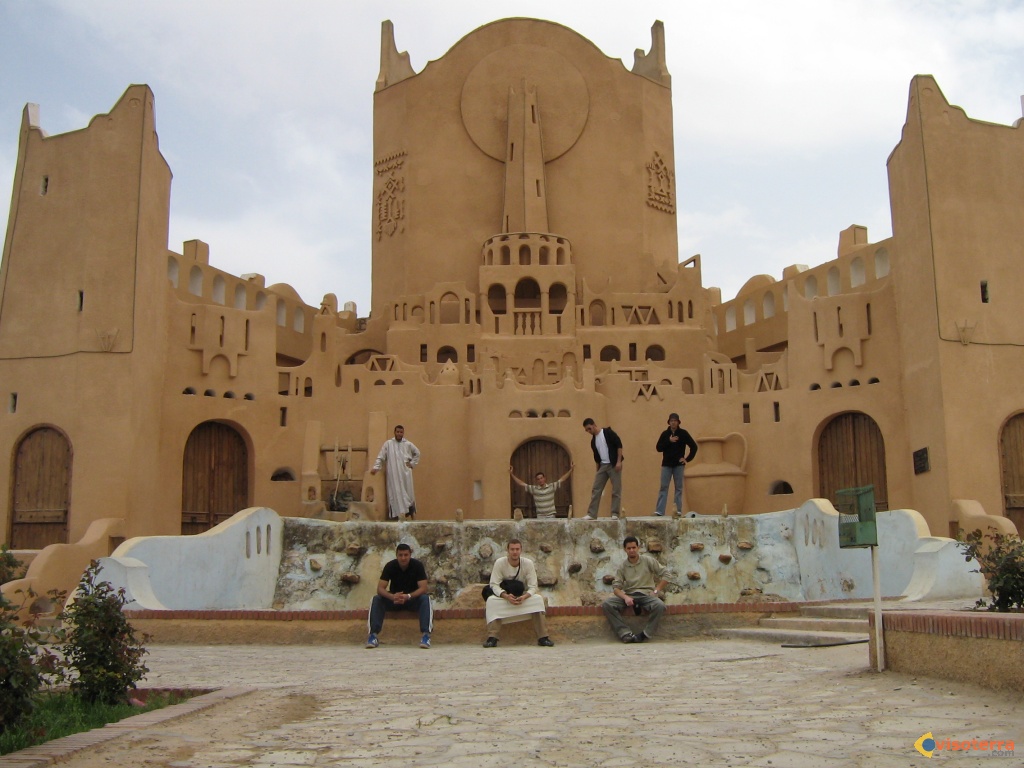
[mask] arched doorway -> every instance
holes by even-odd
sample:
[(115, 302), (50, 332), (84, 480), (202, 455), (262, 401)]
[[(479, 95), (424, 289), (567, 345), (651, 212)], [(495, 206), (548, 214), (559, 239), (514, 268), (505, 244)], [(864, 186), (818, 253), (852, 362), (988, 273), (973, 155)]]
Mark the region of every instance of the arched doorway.
[[(535, 474), (539, 471), (544, 472), (549, 483), (553, 482), (562, 476), (569, 469), (571, 462), (568, 452), (556, 442), (545, 439), (534, 439), (519, 446), (512, 455), (511, 463), (515, 475), (526, 482), (532, 484), (536, 483)], [(535, 517), (532, 496), (510, 479), (510, 517), (516, 508), (522, 509), (525, 517)], [(571, 477), (556, 491), (555, 504), (558, 517), (567, 517), (568, 507), (572, 504)]]
[(1015, 524), (1019, 532), (1024, 532), (1024, 412), (1010, 418), (1004, 425), (1000, 434), (1000, 454), (1004, 515)]
[(244, 438), (237, 430), (226, 424), (210, 421), (199, 424), (188, 437), (183, 456), (181, 534), (186, 535), (200, 533), (217, 525), (248, 506), (248, 452)]
[(876, 422), (866, 414), (857, 412), (839, 414), (830, 420), (822, 430), (818, 442), (818, 496), (837, 503), (837, 490), (874, 485), (875, 510), (888, 510), (888, 503), (884, 441)]
[(30, 431), (19, 441), (14, 454), (11, 525), (9, 543), (10, 549), (41, 549), (49, 544), (67, 543), (70, 499), (72, 455), (70, 443), (63, 433), (53, 427), (38, 427)]

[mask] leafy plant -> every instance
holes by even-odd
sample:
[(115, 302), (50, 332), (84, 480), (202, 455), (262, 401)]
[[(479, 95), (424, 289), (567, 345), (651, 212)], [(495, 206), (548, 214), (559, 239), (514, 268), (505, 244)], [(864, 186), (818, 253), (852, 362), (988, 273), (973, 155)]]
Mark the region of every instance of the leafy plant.
[(24, 577), (25, 570), (21, 563), (8, 548), (7, 544), (0, 544), (0, 585)]
[(978, 601), (978, 607), (986, 607), (990, 610), (1007, 612), (1016, 609), (1024, 609), (1024, 545), (1019, 536), (999, 533), (995, 528), (990, 528), (991, 533), (983, 534), (979, 529), (965, 535), (962, 529), (960, 545), (968, 562), (976, 560), (980, 571), (987, 579), (988, 588), (992, 595), (991, 603), (986, 604), (983, 598)]
[[(40, 645), (45, 634), (37, 626), (37, 616), (30, 616), (27, 621), (19, 622), (19, 615), (26, 604), (31, 604), (36, 596), (31, 589), (16, 591), (21, 601), (16, 604), (0, 593), (0, 734), (5, 732), (34, 710), (37, 696), (44, 685), (61, 680), (63, 676), (62, 663), (52, 652)], [(21, 564), (5, 549), (2, 553), (3, 567), (16, 572)]]
[(94, 559), (85, 571), (71, 602), (60, 615), (66, 629), (65, 659), (68, 666), (76, 672), (70, 683), (70, 690), (85, 701), (109, 704), (128, 703), (130, 692), (149, 670), (142, 660), (147, 651), (138, 637), (122, 611), (126, 599), (124, 589), (116, 590), (108, 583), (99, 578), (100, 563)]

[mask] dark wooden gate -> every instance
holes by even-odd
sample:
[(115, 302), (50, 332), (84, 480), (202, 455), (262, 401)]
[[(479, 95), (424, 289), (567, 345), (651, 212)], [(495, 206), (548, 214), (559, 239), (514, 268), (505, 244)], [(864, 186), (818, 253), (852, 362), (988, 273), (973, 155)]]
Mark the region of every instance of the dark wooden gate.
[(13, 479), (11, 527), (9, 543), (10, 549), (40, 549), (53, 543), (68, 543), (68, 519), (70, 499), (72, 454), (70, 442), (59, 430), (48, 427), (40, 427), (29, 432), (19, 443), (15, 451)]
[(874, 419), (856, 411), (835, 416), (821, 432), (818, 445), (818, 461), (819, 475), (818, 494), (820, 498), (829, 499), (834, 505), (837, 501), (837, 490), (874, 485), (875, 507), (877, 511), (888, 510), (888, 506), (884, 440)]
[[(539, 471), (544, 472), (549, 483), (556, 481), (569, 469), (571, 461), (568, 453), (560, 444), (544, 439), (535, 439), (521, 445), (513, 454), (511, 461), (516, 476), (530, 484), (536, 484), (535, 474)], [(531, 494), (510, 480), (511, 492), (510, 516), (516, 508), (523, 509), (524, 517), (536, 517)], [(567, 517), (568, 508), (572, 503), (571, 484), (572, 480), (571, 476), (556, 492), (555, 499), (557, 517)]]
[(1016, 525), (1018, 532), (1024, 534), (1024, 414), (1018, 414), (1008, 420), (1002, 430), (1000, 437), (1000, 453), (1002, 476), (1002, 489), (1004, 504), (1004, 514)]
[(183, 461), (182, 506), (181, 534), (185, 535), (205, 532), (248, 506), (248, 465), (247, 448), (243, 437), (231, 426), (217, 422), (203, 422), (192, 431), (185, 446)]

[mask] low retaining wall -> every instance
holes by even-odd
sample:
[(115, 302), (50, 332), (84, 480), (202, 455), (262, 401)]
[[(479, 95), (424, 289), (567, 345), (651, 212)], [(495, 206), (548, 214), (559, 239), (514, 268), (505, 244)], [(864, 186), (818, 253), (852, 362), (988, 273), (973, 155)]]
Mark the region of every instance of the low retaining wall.
[[(263, 610), (213, 610), (125, 611), (134, 628), (151, 636), (150, 642), (161, 644), (296, 644), (357, 644), (366, 640), (368, 610), (283, 611)], [(664, 640), (682, 640), (703, 636), (721, 628), (755, 626), (761, 618), (780, 613), (798, 613), (801, 606), (817, 603), (744, 602), (738, 603), (669, 605), (657, 636)], [(548, 606), (547, 613), (549, 629), (556, 643), (616, 640), (599, 606)], [(434, 610), (434, 644), (474, 644), (485, 640), (484, 608)], [(382, 645), (412, 643), (420, 637), (415, 613), (403, 612), (388, 613), (381, 637)], [(520, 621), (502, 628), (502, 645), (529, 644), (534, 641), (532, 621)], [(641, 627), (647, 617), (627, 618)]]
[[(887, 611), (883, 612), (883, 629), (887, 670), (973, 683), (994, 689), (1024, 691), (1024, 613), (992, 613), (976, 611)], [(871, 643), (870, 658), (875, 660), (874, 615), (870, 613)]]

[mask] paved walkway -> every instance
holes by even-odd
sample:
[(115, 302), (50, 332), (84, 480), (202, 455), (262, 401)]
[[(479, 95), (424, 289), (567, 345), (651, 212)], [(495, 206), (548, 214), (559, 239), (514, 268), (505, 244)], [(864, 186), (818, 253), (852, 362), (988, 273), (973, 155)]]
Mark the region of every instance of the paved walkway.
[(254, 690), (204, 710), (139, 729), (60, 761), (62, 766), (82, 768), (116, 765), (210, 768), (245, 766), (537, 766), (770, 766), (776, 768), (928, 766), (934, 763), (916, 752), (913, 742), (928, 731), (937, 739), (1014, 739), (1016, 756), (993, 762), (987, 753), (937, 752), (935, 757), (955, 759), (955, 765), (1024, 765), (1024, 698), (961, 684), (869, 670), (865, 645), (793, 650), (752, 641), (704, 640), (626, 646), (607, 642), (561, 644), (551, 650), (514, 642), (490, 651), (477, 646), (436, 644), (432, 650), (388, 643), (386, 627), (380, 649), (345, 646), (151, 646), (146, 687), (248, 686)]

